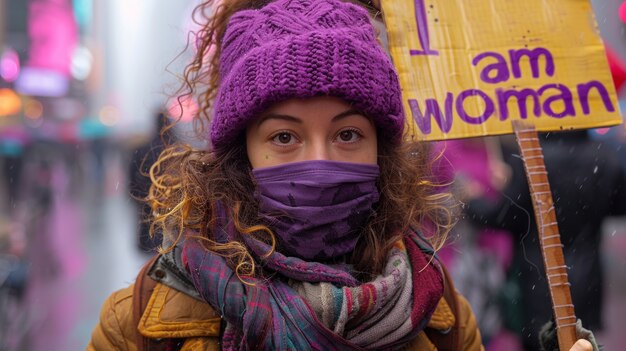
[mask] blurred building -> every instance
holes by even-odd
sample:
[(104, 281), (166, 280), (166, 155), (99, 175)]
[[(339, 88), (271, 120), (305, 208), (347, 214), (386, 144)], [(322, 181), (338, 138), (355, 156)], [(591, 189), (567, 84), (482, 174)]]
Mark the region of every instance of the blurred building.
[[(181, 55), (187, 45), (190, 13), (194, 1), (147, 0), (0, 0), (0, 350), (75, 350), (84, 348), (97, 321), (100, 307), (106, 296), (134, 279), (145, 257), (136, 247), (136, 222), (126, 185), (126, 170), (132, 148), (150, 138), (154, 131), (154, 113), (165, 105), (176, 88), (188, 56)], [(18, 301), (12, 296), (7, 303), (5, 267), (13, 274), (13, 262), (29, 269), (19, 271), (22, 283)]]
[(100, 137), (109, 132), (122, 138), (150, 132), (154, 111), (164, 105), (179, 83), (179, 76), (186, 62), (183, 52), (188, 41), (189, 13), (193, 2), (139, 0), (130, 2), (121, 0), (28, 0), (12, 1), (0, 0), (0, 98), (3, 106), (0, 110), (0, 129), (10, 126), (22, 128), (34, 136), (59, 140), (78, 140)]
[(93, 56), (83, 43), (88, 40), (89, 16), (89, 1), (51, 0), (39, 0), (37, 1), (5, 1), (3, 12), (4, 29), (2, 50), (0, 54), (0, 99), (10, 102), (11, 108), (5, 108), (0, 111), (2, 118), (0, 126), (23, 131), (35, 138), (48, 138), (60, 140), (77, 138), (80, 125), (93, 108), (89, 99), (88, 82), (92, 70)]

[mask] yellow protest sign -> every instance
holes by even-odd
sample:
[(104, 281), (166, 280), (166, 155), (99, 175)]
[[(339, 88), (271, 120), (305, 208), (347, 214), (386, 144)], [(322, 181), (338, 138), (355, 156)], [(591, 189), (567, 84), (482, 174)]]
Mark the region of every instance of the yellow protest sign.
[(511, 120), (523, 119), (533, 123), (538, 131), (546, 131), (610, 126), (621, 123), (618, 105), (603, 46), (589, 0), (533, 0), (519, 1), (497, 0), (395, 0), (382, 2), (388, 37), (390, 52), (399, 73), (407, 122), (407, 136), (425, 140), (438, 140), (512, 133)]

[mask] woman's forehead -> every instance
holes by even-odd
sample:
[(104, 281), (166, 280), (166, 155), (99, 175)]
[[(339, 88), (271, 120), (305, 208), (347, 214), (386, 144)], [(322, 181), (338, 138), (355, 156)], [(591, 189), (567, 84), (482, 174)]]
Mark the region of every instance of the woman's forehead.
[(273, 105), (262, 113), (248, 125), (254, 126), (258, 126), (267, 121), (267, 120), (282, 121), (300, 124), (312, 121), (319, 121), (326, 120), (333, 123), (350, 118), (364, 118), (370, 121), (372, 120), (360, 111), (352, 107), (352, 105), (346, 101), (338, 98), (326, 96), (304, 99), (289, 99)]

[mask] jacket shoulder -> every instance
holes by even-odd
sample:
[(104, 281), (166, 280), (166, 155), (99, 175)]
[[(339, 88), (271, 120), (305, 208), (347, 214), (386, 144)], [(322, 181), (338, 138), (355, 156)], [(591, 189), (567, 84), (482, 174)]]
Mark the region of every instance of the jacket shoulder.
[(221, 319), (218, 313), (209, 304), (163, 284), (157, 283), (140, 320), (138, 330), (145, 337), (158, 339), (171, 338), (219, 338)]
[(189, 350), (196, 349), (197, 345), (203, 345), (203, 350), (219, 350), (218, 340), (220, 331), (221, 318), (209, 305), (163, 284), (157, 283), (140, 320), (139, 325), (134, 325), (133, 312), (133, 302), (134, 284), (124, 289), (117, 291), (108, 297), (102, 308), (99, 322), (93, 332), (91, 340), (87, 348), (88, 351), (110, 350), (118, 350), (137, 351), (135, 340), (138, 332), (145, 337), (152, 339), (187, 339), (181, 350)]
[[(459, 339), (459, 350), (454, 351), (484, 351), (479, 330), (474, 315), (468, 302), (463, 296), (455, 292), (456, 296), (456, 313), (454, 313), (445, 298), (441, 298), (427, 326), (433, 332), (445, 337), (456, 325)], [(429, 338), (432, 334), (428, 334), (423, 330), (414, 341), (409, 346), (407, 350), (423, 351), (421, 350), (434, 351), (438, 350), (433, 340)]]
[(459, 320), (459, 326), (461, 337), (462, 350), (479, 350), (484, 351), (481, 338), (476, 319), (469, 303), (462, 295), (457, 293), (458, 308), (457, 317)]
[(136, 327), (133, 326), (132, 309), (133, 285), (112, 293), (105, 301), (101, 309), (99, 322), (93, 331), (91, 339), (87, 348), (88, 351), (104, 350), (120, 350), (135, 351), (136, 347), (134, 341)]

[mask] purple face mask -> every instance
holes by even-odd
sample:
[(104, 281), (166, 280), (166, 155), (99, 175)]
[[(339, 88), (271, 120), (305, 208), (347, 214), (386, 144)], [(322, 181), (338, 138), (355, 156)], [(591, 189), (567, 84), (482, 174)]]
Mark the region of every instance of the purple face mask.
[(256, 183), (255, 196), (259, 202), (259, 212), (277, 236), (281, 253), (309, 260), (323, 260), (340, 256), (352, 251), (372, 211), (372, 207), (380, 198), (375, 182), (379, 175), (379, 165), (314, 160), (252, 170)]

